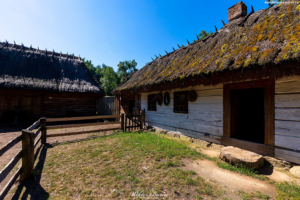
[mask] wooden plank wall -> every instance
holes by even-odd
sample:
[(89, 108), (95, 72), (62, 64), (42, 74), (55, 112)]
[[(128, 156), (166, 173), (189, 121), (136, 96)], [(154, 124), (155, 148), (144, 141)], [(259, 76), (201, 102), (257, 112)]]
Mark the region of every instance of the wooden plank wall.
[[(300, 150), (300, 77), (293, 77), (289, 78), (286, 78), (275, 81), (275, 146), (283, 147), (294, 150)], [(281, 153), (285, 151), (277, 151)]]
[(17, 122), (17, 123), (21, 123), (33, 121), (37, 120), (40, 116), (42, 107), (42, 104), (41, 100), (43, 98), (39, 95), (26, 95), (20, 94), (14, 93), (16, 94), (1, 95), (0, 98), (0, 124), (11, 124)]
[[(145, 109), (146, 124), (148, 124), (148, 126), (159, 127), (163, 129), (180, 133), (189, 136), (217, 143), (220, 143), (220, 138), (223, 134), (223, 85), (218, 85), (216, 86), (201, 86), (189, 87), (185, 89), (179, 89), (168, 91), (170, 95), (170, 104), (167, 106), (163, 104), (161, 106), (157, 105), (157, 111), (148, 111), (147, 100), (148, 94), (155, 94), (159, 92), (145, 93), (141, 93), (141, 110)], [(189, 102), (188, 104), (189, 114), (179, 114), (173, 112), (174, 92), (181, 91), (189, 91), (194, 90), (197, 92), (198, 96), (197, 100), (193, 103)]]
[(120, 98), (121, 97), (117, 96), (115, 98), (115, 115), (120, 115)]
[(141, 96), (142, 95), (138, 94), (136, 95), (135, 96), (135, 108), (137, 108), (141, 110)]
[(115, 97), (113, 96), (109, 96), (105, 97), (101, 97), (99, 100), (99, 113), (97, 114), (102, 115), (114, 115), (115, 111)]
[(68, 95), (57, 95), (45, 94), (43, 100), (44, 106), (43, 104), (44, 109), (43, 116), (48, 117), (46, 118), (68, 117), (89, 116), (97, 115), (96, 114), (96, 105), (97, 97), (89, 96), (72, 96), (72, 94)]

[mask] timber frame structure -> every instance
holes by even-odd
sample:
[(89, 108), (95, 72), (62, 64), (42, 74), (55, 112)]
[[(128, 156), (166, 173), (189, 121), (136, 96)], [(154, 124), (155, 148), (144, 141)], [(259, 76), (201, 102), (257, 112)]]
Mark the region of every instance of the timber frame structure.
[[(300, 118), (298, 114), (300, 110), (300, 25), (300, 2), (292, 4), (281, 4), (257, 11), (252, 10), (249, 14), (244, 15), (246, 7), (234, 10), (244, 10), (238, 18), (232, 20), (222, 28), (204, 39), (196, 41), (154, 60), (130, 76), (112, 92), (120, 101), (120, 109), (121, 113), (129, 112), (129, 100), (133, 101), (136, 109), (145, 110), (146, 116), (146, 124), (150, 127), (154, 127), (214, 143), (230, 146), (234, 146), (261, 154), (300, 164)], [(198, 97), (196, 101), (188, 102), (188, 113), (177, 113), (173, 111), (176, 92), (195, 92)], [(156, 111), (148, 111), (148, 95), (156, 95), (160, 93), (170, 95), (170, 104), (156, 105)], [(240, 6), (245, 4), (237, 4), (234, 6)]]
[(105, 95), (103, 89), (95, 78), (91, 74), (80, 57), (60, 53), (45, 51), (21, 45), (11, 44), (7, 42), (0, 42), (0, 124), (17, 124), (35, 121), (43, 116), (49, 117), (88, 116), (96, 115), (99, 98)]

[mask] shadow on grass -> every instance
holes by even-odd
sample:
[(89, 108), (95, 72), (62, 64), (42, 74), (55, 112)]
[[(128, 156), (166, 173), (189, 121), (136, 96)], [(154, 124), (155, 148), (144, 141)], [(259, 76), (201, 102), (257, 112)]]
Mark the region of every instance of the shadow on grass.
[(103, 138), (110, 137), (110, 136), (118, 134), (119, 133), (104, 133), (101, 135), (95, 135), (89, 136), (85, 138), (78, 139), (65, 141), (61, 142), (54, 142), (50, 144), (54, 146), (52, 147), (59, 145), (61, 145), (73, 143), (81, 142), (93, 140), (99, 138)]
[(41, 145), (37, 150), (34, 156), (35, 161), (37, 158), (39, 159), (33, 171), (34, 171), (32, 176), (30, 180), (25, 181), (19, 184), (14, 195), (13, 195), (12, 199), (29, 199), (27, 198), (34, 199), (48, 199), (49, 195), (40, 184), (40, 182), (42, 174), (48, 149), (53, 147), (52, 145), (46, 144), (45, 145)]

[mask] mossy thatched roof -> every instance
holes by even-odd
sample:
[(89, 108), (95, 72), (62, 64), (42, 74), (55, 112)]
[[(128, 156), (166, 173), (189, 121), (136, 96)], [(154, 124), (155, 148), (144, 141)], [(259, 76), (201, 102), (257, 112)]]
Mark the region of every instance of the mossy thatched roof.
[[(129, 79), (118, 86), (112, 93), (119, 94), (131, 91), (150, 91), (152, 87), (159, 91), (163, 85), (168, 85), (172, 88), (179, 86), (181, 87), (198, 84), (208, 84), (221, 83), (213, 78), (225, 76), (232, 76), (234, 71), (244, 72), (252, 68), (258, 69), (268, 66), (277, 66), (288, 61), (293, 61), (297, 63), (299, 69), (300, 47), (300, 3), (293, 4), (283, 4), (266, 9), (251, 13), (244, 17), (232, 21), (217, 32), (201, 41), (197, 41), (185, 47), (179, 49), (160, 58), (154, 60), (132, 75)], [(185, 84), (185, 80), (196, 81), (191, 84)], [(234, 77), (225, 80), (234, 81)]]
[(10, 44), (6, 42), (0, 43), (0, 88), (2, 88), (36, 90), (59, 92), (79, 92), (105, 94), (101, 86), (91, 74), (81, 59), (72, 55), (62, 54), (25, 47), (21, 45)]

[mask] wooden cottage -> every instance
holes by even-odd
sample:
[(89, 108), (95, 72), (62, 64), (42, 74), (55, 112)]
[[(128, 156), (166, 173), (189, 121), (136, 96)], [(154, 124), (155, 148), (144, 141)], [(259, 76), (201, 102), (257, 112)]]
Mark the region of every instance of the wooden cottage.
[(96, 115), (97, 107), (97, 102), (100, 97), (104, 96), (104, 92), (102, 88), (96, 80), (91, 74), (81, 59), (72, 55), (67, 55), (25, 47), (22, 45), (10, 44), (5, 42), (0, 44), (0, 124), (13, 124), (27, 122), (32, 122), (42, 117), (48, 117), (81, 116)]
[(120, 96), (120, 106), (121, 112), (130, 113), (134, 108), (145, 110), (146, 120), (147, 125), (219, 144), (238, 147), (265, 155), (272, 156), (300, 164), (300, 24), (300, 3), (282, 4), (247, 14), (247, 6), (241, 2), (228, 9), (229, 17), (229, 23), (212, 35), (183, 47), (154, 60), (135, 73), (126, 81), (118, 86), (112, 93)]

